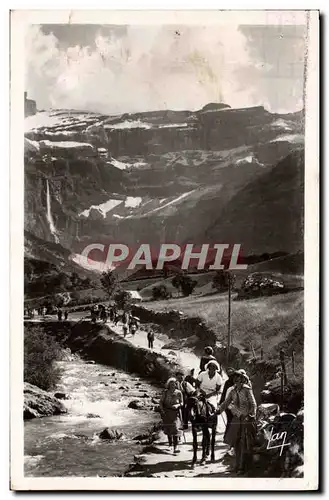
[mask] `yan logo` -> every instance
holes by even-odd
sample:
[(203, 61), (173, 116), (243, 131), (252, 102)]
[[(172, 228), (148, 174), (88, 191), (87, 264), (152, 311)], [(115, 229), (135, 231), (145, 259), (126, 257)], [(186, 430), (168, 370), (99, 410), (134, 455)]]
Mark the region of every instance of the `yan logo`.
[(292, 443), (286, 443), (287, 432), (286, 431), (279, 433), (274, 433), (273, 435), (273, 428), (272, 426), (270, 435), (268, 441), (267, 448), (268, 450), (277, 448), (281, 448), (280, 453), (281, 457), (284, 446), (288, 446)]

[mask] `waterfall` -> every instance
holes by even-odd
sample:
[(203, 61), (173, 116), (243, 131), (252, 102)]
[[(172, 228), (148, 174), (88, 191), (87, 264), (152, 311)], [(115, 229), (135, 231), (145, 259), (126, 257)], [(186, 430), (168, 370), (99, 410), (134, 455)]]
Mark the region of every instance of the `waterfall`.
[(59, 243), (59, 240), (51, 212), (51, 203), (50, 196), (49, 183), (47, 178), (46, 182), (47, 188), (47, 218), (49, 225), (50, 231), (54, 237), (56, 243)]

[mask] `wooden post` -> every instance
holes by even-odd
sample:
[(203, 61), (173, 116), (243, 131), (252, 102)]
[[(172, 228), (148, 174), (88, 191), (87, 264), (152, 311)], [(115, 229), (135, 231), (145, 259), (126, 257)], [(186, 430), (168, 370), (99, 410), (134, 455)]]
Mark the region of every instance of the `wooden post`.
[(227, 367), (229, 364), (230, 353), (231, 339), (231, 281), (230, 272), (228, 271), (227, 270), (228, 274), (228, 325), (227, 344)]
[(283, 400), (284, 386), (287, 385), (287, 379), (285, 363), (284, 356), (284, 352), (282, 348), (280, 351), (281, 373), (281, 401), (283, 405)]
[(292, 370), (294, 376), (295, 374), (295, 351), (292, 351)]

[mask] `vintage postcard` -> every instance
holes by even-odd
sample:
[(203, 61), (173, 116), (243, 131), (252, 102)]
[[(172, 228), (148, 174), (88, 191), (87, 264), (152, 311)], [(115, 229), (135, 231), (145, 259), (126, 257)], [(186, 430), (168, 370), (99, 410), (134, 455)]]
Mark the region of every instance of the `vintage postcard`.
[(317, 490), (318, 484), (319, 177), (319, 11), (25, 11), (11, 12), (11, 489), (20, 490)]

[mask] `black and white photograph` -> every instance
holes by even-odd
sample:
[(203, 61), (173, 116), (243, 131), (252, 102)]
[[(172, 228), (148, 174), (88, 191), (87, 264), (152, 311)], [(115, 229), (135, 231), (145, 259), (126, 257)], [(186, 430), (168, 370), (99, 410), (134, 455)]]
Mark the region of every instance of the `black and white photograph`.
[(317, 99), (319, 15), (318, 11), (187, 11), (145, 12), (20, 11), (11, 14), (11, 157), (12, 305), (11, 350), (12, 450), (12, 489), (134, 489), (198, 489), (233, 490), (318, 489), (318, 443), (318, 288), (318, 202)]

